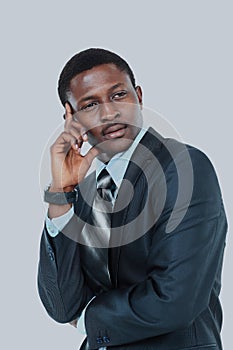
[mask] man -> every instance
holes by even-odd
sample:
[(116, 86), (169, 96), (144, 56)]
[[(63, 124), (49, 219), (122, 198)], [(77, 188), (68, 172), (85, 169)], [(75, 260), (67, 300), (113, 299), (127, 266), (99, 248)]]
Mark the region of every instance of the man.
[[(80, 349), (134, 349), (141, 350), (222, 349), (220, 334), (222, 322), (222, 314), (219, 299), (222, 263), (227, 225), (221, 194), (215, 172), (211, 163), (201, 151), (172, 139), (165, 139), (152, 128), (145, 129), (142, 118), (142, 89), (135, 84), (134, 75), (126, 62), (116, 54), (102, 49), (88, 49), (74, 56), (65, 66), (60, 76), (58, 90), (61, 101), (65, 108), (65, 122), (64, 131), (51, 147), (51, 162), (52, 182), (45, 194), (45, 201), (49, 203), (48, 215), (41, 241), (38, 283), (40, 297), (49, 315), (58, 322), (74, 324), (84, 317), (87, 337)], [(84, 156), (81, 151), (83, 144), (88, 141), (92, 147)], [(88, 172), (95, 158), (96, 172)]]

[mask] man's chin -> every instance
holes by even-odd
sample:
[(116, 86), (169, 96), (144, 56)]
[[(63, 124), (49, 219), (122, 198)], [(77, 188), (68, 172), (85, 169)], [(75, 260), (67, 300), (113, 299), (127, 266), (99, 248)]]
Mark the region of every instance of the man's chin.
[(118, 139), (107, 140), (95, 146), (100, 150), (100, 152), (97, 158), (104, 162), (108, 162), (112, 157), (118, 153), (120, 153), (124, 152), (132, 145), (133, 141), (132, 139), (120, 138), (116, 138)]

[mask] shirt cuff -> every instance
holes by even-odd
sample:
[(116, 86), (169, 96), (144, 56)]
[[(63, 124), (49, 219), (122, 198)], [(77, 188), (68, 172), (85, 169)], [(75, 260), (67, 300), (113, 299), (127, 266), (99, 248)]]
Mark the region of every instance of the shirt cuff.
[(74, 210), (72, 206), (71, 209), (69, 211), (62, 215), (58, 217), (51, 219), (47, 215), (45, 219), (46, 227), (48, 232), (51, 237), (56, 237), (59, 232), (62, 231), (62, 230), (70, 220), (74, 214)]
[(77, 329), (81, 334), (85, 334), (86, 336), (85, 320), (85, 313), (86, 309), (91, 301), (96, 297), (94, 296), (88, 303), (82, 312), (81, 316), (78, 319), (77, 325)]

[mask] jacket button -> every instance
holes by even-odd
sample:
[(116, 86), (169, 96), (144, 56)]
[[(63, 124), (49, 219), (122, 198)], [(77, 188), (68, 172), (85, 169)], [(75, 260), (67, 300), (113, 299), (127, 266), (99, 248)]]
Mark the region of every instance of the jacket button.
[(97, 344), (102, 344), (103, 343), (103, 339), (101, 337), (97, 337), (96, 340)]
[(109, 343), (110, 342), (110, 338), (108, 336), (104, 336), (103, 339), (103, 340), (105, 343)]
[(55, 260), (54, 257), (53, 253), (50, 252), (48, 255), (49, 255), (51, 261), (54, 261)]

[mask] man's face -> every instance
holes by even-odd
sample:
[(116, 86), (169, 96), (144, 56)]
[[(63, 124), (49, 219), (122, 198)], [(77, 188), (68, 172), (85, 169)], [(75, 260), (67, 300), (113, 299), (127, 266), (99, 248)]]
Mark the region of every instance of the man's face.
[(114, 64), (103, 64), (81, 73), (74, 77), (71, 81), (68, 101), (73, 109), (75, 119), (87, 130), (88, 140), (91, 145), (95, 145), (105, 154), (110, 158), (115, 154), (123, 151), (127, 149), (135, 138), (142, 126), (142, 116), (141, 112), (142, 102), (142, 93), (140, 87), (134, 88), (127, 73), (118, 69)]

